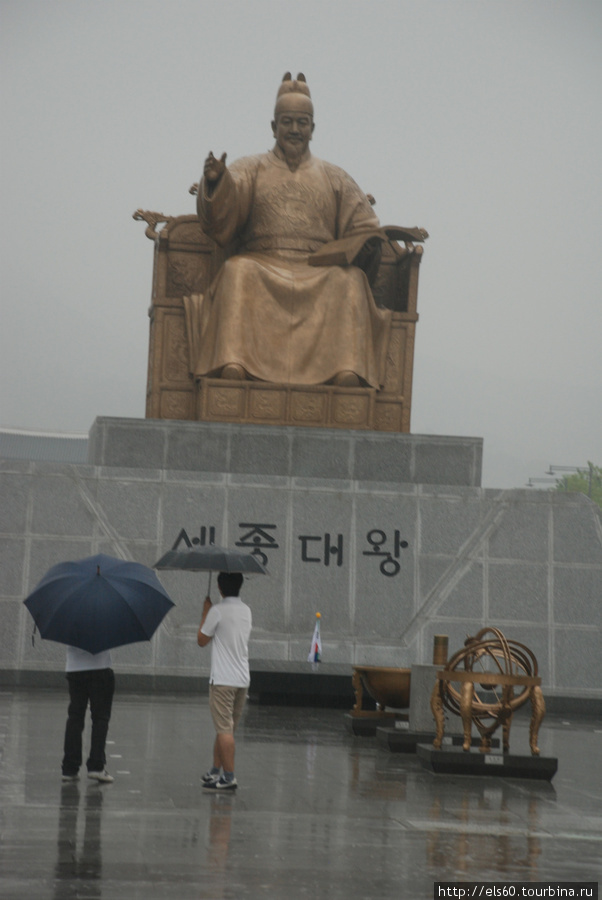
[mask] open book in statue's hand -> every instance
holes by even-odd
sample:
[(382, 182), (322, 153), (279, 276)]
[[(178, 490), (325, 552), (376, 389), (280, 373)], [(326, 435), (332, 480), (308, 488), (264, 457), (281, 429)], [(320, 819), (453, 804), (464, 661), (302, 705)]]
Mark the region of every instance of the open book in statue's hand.
[(407, 228), (399, 226), (385, 226), (380, 228), (363, 231), (344, 238), (329, 242), (308, 257), (308, 265), (317, 266), (352, 265), (357, 256), (368, 241), (379, 240), (383, 242), (394, 241), (403, 241), (407, 243), (419, 243), (425, 241), (428, 237), (428, 232), (424, 229), (416, 227), (412, 228)]

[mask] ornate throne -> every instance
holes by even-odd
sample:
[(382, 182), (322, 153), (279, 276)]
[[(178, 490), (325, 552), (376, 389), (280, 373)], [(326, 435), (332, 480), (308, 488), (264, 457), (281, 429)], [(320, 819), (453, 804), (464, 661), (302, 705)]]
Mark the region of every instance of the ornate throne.
[(196, 383), (190, 375), (188, 341), (183, 297), (204, 293), (225, 259), (225, 253), (203, 231), (196, 214), (174, 217), (138, 210), (133, 217), (147, 222), (146, 235), (155, 243), (152, 291), (146, 409), (147, 418), (360, 429), (394, 432), (410, 432), (410, 420), (414, 343), (417, 314), (418, 275), (423, 249), (420, 245), (393, 241), (384, 244), (378, 272), (372, 289), (376, 304), (393, 312), (383, 388), (281, 385), (255, 381), (228, 381), (221, 378), (202, 378)]

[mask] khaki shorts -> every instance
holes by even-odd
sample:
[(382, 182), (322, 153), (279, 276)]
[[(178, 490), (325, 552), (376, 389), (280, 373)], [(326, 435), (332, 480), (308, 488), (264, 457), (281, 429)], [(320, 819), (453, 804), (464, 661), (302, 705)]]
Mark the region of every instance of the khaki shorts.
[(237, 687), (209, 684), (209, 706), (216, 733), (221, 734), (233, 734), (237, 726), (243, 712), (249, 688), (243, 687)]

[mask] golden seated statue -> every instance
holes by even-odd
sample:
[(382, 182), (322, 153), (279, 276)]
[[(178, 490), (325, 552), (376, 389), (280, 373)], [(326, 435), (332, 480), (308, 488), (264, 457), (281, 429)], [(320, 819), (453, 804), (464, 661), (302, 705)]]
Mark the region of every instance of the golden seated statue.
[(140, 210), (133, 215), (148, 222), (147, 235), (156, 242), (149, 362), (147, 417), (226, 422), (409, 431), (418, 268), (426, 233), (423, 229), (381, 228), (368, 198), (342, 169), (313, 157), (308, 148), (314, 129), (312, 101), (303, 75), (293, 81), (287, 72), (278, 93), (272, 126), (275, 142), (273, 150), (226, 165), (226, 156), (207, 155), (201, 181), (190, 190), (197, 194), (197, 216), (168, 217)]

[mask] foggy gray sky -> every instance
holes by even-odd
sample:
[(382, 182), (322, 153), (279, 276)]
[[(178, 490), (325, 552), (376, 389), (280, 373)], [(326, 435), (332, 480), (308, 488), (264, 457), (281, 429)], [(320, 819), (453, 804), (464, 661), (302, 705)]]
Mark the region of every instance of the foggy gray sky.
[(274, 98), (284, 71), (305, 72), (317, 112), (312, 153), (344, 167), (375, 200), (382, 224), (422, 225), (430, 232), (421, 266), (412, 415), (412, 432), (484, 437), (484, 486), (518, 487), (553, 464), (602, 464), (601, 241), (602, 227), (602, 3), (540, 0), (379, 0), (371, 4), (349, 0), (221, 0), (102, 0), (5, 0), (1, 3), (2, 107), (1, 379), (0, 426), (87, 433), (96, 416), (144, 417), (153, 246), (131, 214), (140, 207), (173, 215), (195, 212), (188, 187), (199, 178), (205, 153), (228, 151), (228, 160), (269, 149)]

